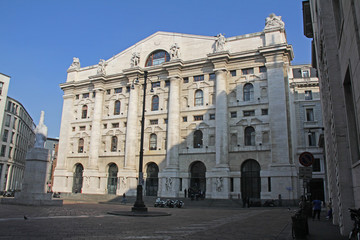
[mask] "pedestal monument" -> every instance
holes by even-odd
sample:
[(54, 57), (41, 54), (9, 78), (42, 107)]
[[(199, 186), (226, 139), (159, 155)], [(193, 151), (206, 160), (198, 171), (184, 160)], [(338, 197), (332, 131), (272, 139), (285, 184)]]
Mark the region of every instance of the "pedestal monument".
[(47, 138), (47, 128), (44, 124), (44, 111), (41, 111), (40, 121), (35, 130), (35, 143), (34, 147), (27, 152), (25, 170), (21, 192), (16, 193), (14, 199), (6, 198), (1, 199), (1, 203), (8, 204), (31, 205), (39, 206), (40, 205), (56, 205), (60, 206), (64, 203), (59, 199), (52, 199), (52, 193), (47, 193), (46, 189), (46, 185), (47, 179), (46, 180), (48, 166), (49, 162), (49, 150), (44, 148), (44, 145)]

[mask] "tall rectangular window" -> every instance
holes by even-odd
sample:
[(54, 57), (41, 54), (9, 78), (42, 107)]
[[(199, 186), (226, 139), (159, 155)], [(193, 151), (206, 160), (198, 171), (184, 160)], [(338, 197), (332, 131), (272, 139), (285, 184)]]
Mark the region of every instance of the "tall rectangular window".
[(310, 73), (309, 70), (302, 70), (302, 77), (305, 78), (309, 78), (310, 77)]
[(236, 70), (231, 70), (230, 73), (232, 77), (236, 76)]
[(5, 122), (5, 126), (10, 127), (11, 117), (12, 116), (7, 114), (6, 117)]
[(4, 83), (2, 82), (0, 82), (0, 95), (2, 95), (2, 91)]
[(6, 145), (2, 145), (0, 153), (0, 156), (4, 157), (5, 155), (6, 149)]
[(8, 138), (8, 132), (9, 134), (8, 130), (4, 130), (4, 132), (2, 140), (3, 142), (7, 142)]
[(308, 135), (308, 140), (309, 146), (316, 146), (316, 136), (315, 132), (309, 132)]
[(313, 99), (312, 96), (312, 91), (311, 90), (307, 90), (307, 92), (306, 90), (304, 96), (305, 94), (305, 100), (312, 100)]
[(306, 109), (306, 121), (314, 121), (314, 113), (312, 108), (310, 109)]
[(321, 171), (321, 167), (320, 160), (321, 159), (315, 158), (313, 164), (312, 163), (313, 171), (314, 172), (319, 172)]
[(268, 192), (271, 192), (271, 177), (268, 177)]

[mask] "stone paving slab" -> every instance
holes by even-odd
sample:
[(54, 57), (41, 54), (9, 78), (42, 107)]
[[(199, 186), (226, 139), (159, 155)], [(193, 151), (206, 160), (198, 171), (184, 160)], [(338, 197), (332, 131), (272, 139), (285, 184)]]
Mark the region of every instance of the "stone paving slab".
[[(285, 208), (236, 208), (186, 207), (182, 209), (174, 208), (163, 208), (172, 216), (145, 218), (109, 215), (108, 211), (130, 211), (132, 204), (123, 205), (117, 204), (77, 203), (65, 200), (63, 206), (43, 206), (39, 207), (10, 205), (0, 204), (0, 239), (122, 239), (156, 239), (177, 240), (194, 239), (198, 240), (213, 239), (250, 239), (272, 239), (287, 240), (291, 239), (291, 217), (292, 212)], [(337, 227), (324, 221), (309, 221), (311, 235), (307, 239), (320, 239), (333, 240), (344, 239), (337, 232)], [(149, 211), (159, 211), (159, 208), (148, 206)]]

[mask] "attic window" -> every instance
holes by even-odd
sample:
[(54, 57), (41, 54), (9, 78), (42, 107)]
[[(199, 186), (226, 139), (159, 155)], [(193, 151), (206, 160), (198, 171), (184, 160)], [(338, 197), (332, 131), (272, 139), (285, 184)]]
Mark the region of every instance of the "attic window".
[(148, 58), (146, 62), (146, 67), (150, 66), (154, 66), (162, 64), (162, 63), (170, 61), (170, 56), (167, 52), (162, 50), (158, 50), (158, 51), (153, 52)]

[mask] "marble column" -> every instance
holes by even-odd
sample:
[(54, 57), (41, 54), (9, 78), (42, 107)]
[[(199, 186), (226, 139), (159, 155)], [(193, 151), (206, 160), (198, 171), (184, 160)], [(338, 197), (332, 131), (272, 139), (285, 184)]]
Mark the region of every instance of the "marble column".
[(178, 169), (179, 147), (180, 141), (179, 143), (180, 137), (180, 82), (181, 78), (177, 76), (171, 76), (170, 79), (169, 103), (168, 106), (168, 115), (167, 146), (166, 165), (168, 169)]
[(99, 150), (101, 146), (100, 144), (101, 140), (101, 123), (103, 112), (103, 106), (104, 92), (102, 88), (97, 88), (95, 91), (96, 95), (95, 98), (94, 109), (92, 125), (91, 134), (90, 144), (89, 163), (89, 169), (98, 169)]
[(228, 128), (228, 119), (227, 96), (227, 71), (224, 67), (220, 69), (214, 69), (216, 76), (216, 167), (224, 168), (228, 168), (228, 137), (229, 133)]
[(138, 135), (138, 125), (139, 121), (138, 116), (138, 111), (139, 91), (140, 85), (134, 84), (134, 88), (130, 90), (129, 102), (128, 103), (127, 124), (126, 128), (125, 151), (125, 157), (124, 168), (134, 170), (136, 165), (136, 157), (138, 142), (139, 142)]
[(101, 146), (101, 123), (103, 112), (103, 106), (104, 92), (102, 88), (95, 88), (95, 93), (96, 93), (94, 105), (94, 110), (93, 114), (91, 134), (90, 139), (88, 167), (84, 169), (83, 173), (83, 177), (84, 181), (82, 189), (82, 193), (88, 193), (92, 194), (103, 193), (103, 190), (100, 190), (99, 185), (99, 177), (100, 177), (98, 169), (99, 150)]

